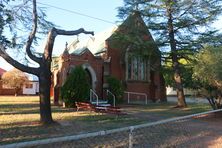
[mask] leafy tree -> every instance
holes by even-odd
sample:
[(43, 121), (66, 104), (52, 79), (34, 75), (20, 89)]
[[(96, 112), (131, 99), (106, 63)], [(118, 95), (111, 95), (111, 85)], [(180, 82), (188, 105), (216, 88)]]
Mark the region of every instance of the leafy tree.
[(61, 89), (61, 99), (65, 102), (68, 107), (74, 107), (74, 103), (80, 101), (87, 101), (87, 99), (89, 96), (90, 85), (88, 81), (87, 80), (87, 74), (85, 70), (80, 66), (78, 66), (73, 69), (70, 74), (67, 78), (64, 84)]
[(213, 108), (214, 109), (222, 108), (222, 60), (222, 46), (218, 47), (206, 46), (202, 51), (198, 53), (196, 57), (196, 61), (194, 64), (194, 75), (193, 73), (194, 78), (200, 82), (201, 94), (205, 96), (206, 97)]
[(18, 92), (23, 86), (25, 84), (28, 82), (28, 78), (26, 74), (21, 71), (17, 69), (13, 69), (9, 71), (4, 73), (2, 76), (2, 80), (4, 85), (8, 87), (13, 88), (15, 91), (15, 96), (17, 96)]
[(177, 107), (185, 107), (186, 103), (184, 94), (183, 89), (183, 79), (182, 77), (180, 59), (182, 58), (186, 58), (189, 53), (193, 54), (193, 51), (200, 49), (204, 43), (210, 42), (209, 38), (214, 39), (213, 43), (221, 43), (218, 38), (215, 38), (215, 36), (219, 36), (214, 28), (209, 29), (210, 23), (216, 20), (217, 16), (221, 14), (222, 9), (221, 4), (221, 0), (203, 0), (199, 1), (193, 0), (124, 0), (124, 6), (119, 8), (119, 17), (125, 17), (126, 15), (135, 11), (139, 11), (146, 21), (149, 29), (151, 29), (153, 33), (157, 43), (163, 51), (170, 51), (167, 58), (171, 58), (172, 66), (173, 71), (172, 76), (177, 93), (178, 100)]
[[(36, 75), (39, 79), (40, 91), (39, 89), (40, 101), (40, 121), (44, 124), (48, 124), (53, 123), (51, 112), (50, 97), (51, 75), (51, 70), (50, 72), (51, 64), (53, 47), (55, 39), (57, 35), (77, 35), (81, 33), (88, 34), (93, 34), (93, 32), (87, 32), (82, 28), (73, 31), (69, 31), (58, 29), (52, 26), (53, 24), (45, 20), (46, 15), (45, 15), (44, 11), (37, 9), (36, 0), (29, 1), (24, 1), (24, 3), (16, 6), (12, 9), (6, 11), (4, 8), (9, 5), (7, 5), (8, 0), (4, 0), (0, 3), (2, 8), (0, 13), (8, 12), (8, 16), (12, 18), (8, 23), (5, 19), (5, 17), (2, 17), (4, 23), (0, 25), (3, 29), (9, 28), (9, 29), (14, 32), (12, 38), (10, 42), (5, 37), (2, 41), (0, 47), (0, 56), (6, 60), (9, 63), (18, 69), (22, 71)], [(25, 53), (30, 59), (35, 62), (40, 66), (36, 67), (31, 67), (24, 64), (18, 61), (9, 54), (8, 50), (10, 49), (14, 52), (16, 52), (16, 49), (21, 49), (24, 45)], [(48, 32), (47, 41), (44, 49), (43, 54), (36, 54), (33, 50), (33, 44), (37, 42), (37, 38), (36, 33), (46, 33), (46, 30), (50, 30)], [(28, 36), (27, 40), (18, 44), (17, 39), (21, 38), (21, 36), (18, 37), (17, 34), (22, 28), (22, 33), (26, 33), (28, 29), (32, 30)], [(20, 53), (23, 50), (19, 50)], [(32, 2), (32, 5), (29, 3)]]

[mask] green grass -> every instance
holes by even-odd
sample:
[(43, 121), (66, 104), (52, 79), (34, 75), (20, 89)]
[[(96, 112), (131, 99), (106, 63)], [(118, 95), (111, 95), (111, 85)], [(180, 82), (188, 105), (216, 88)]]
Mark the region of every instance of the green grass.
[(207, 104), (198, 104), (192, 103), (188, 104), (188, 107), (186, 108), (180, 109), (182, 108), (175, 108), (174, 109), (175, 105), (174, 103), (151, 103), (145, 106), (140, 106), (140, 108), (138, 108), (140, 111), (145, 112), (152, 113), (152, 114), (164, 116), (169, 117), (182, 116), (190, 114), (198, 113), (211, 110), (211, 107)]
[(202, 104), (188, 104), (188, 108), (182, 109), (172, 109), (175, 104), (169, 103), (153, 103), (146, 105), (120, 105), (128, 115), (121, 116), (117, 118), (115, 115), (110, 115), (91, 113), (87, 111), (82, 111), (76, 112), (75, 109), (70, 109), (64, 108), (57, 106), (52, 106), (52, 115), (54, 120), (58, 123), (51, 126), (44, 126), (38, 123), (40, 118), (39, 111), (39, 101), (38, 97), (15, 97), (0, 97), (0, 144), (4, 144), (16, 142), (24, 141), (54, 137), (84, 133), (110, 129), (128, 126), (135, 125), (143, 123), (151, 122), (163, 119), (191, 114), (205, 111), (210, 110), (210, 106)]

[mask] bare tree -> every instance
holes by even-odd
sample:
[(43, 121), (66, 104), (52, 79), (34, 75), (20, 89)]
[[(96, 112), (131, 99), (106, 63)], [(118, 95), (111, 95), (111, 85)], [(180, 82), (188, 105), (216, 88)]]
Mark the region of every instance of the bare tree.
[(18, 69), (22, 71), (36, 75), (39, 79), (39, 83), (40, 88), (39, 92), (40, 96), (40, 121), (44, 124), (48, 124), (53, 123), (53, 121), (51, 113), (50, 96), (51, 76), (51, 70), (50, 72), (51, 66), (52, 54), (54, 42), (57, 35), (66, 35), (68, 36), (77, 35), (81, 33), (94, 35), (93, 34), (93, 32), (86, 31), (82, 28), (72, 31), (68, 31), (55, 28), (52, 28), (48, 33), (47, 41), (45, 46), (44, 51), (41, 57), (38, 57), (32, 53), (31, 48), (37, 29), (37, 17), (36, 0), (32, 0), (33, 6), (33, 23), (32, 30), (30, 34), (26, 43), (26, 52), (30, 59), (34, 61), (39, 64), (39, 67), (30, 67), (23, 64), (19, 62), (14, 59), (6, 52), (6, 48), (2, 45), (0, 45), (0, 56), (2, 57), (9, 63)]

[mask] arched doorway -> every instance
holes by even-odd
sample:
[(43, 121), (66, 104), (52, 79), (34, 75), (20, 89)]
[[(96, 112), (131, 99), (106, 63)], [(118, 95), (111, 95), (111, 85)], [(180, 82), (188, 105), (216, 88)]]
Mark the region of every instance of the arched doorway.
[(92, 78), (90, 73), (88, 69), (85, 69), (87, 75), (86, 76), (87, 81), (90, 86), (91, 90), (93, 87), (92, 82)]
[(87, 63), (82, 65), (83, 69), (85, 69), (87, 73), (89, 78), (88, 79), (90, 83), (91, 81), (90, 85), (91, 83), (91, 87), (94, 91), (96, 89), (96, 85), (97, 79), (96, 74), (94, 70), (90, 65), (90, 64)]

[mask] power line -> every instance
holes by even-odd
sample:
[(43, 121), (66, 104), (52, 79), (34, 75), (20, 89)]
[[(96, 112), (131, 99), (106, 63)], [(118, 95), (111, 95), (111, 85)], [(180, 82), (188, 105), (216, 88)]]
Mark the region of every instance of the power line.
[(64, 11), (75, 14), (86, 17), (97, 20), (112, 24), (115, 24), (116, 26), (116, 23), (103, 19), (96, 17), (95, 17), (85, 14), (70, 10), (55, 6), (43, 3), (39, 2), (36, 2), (39, 4), (50, 7)]

